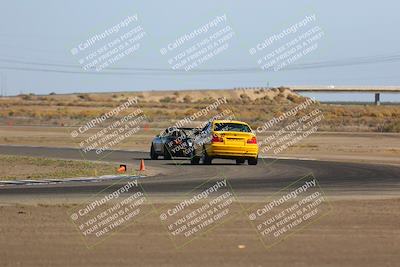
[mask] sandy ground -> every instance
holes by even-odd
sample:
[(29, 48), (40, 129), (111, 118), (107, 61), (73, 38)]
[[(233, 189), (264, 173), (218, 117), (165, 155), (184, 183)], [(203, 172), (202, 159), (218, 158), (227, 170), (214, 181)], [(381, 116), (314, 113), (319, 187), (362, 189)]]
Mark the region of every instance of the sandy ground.
[[(319, 132), (304, 139), (292, 148), (276, 155), (267, 154), (263, 156), (272, 157), (291, 157), (310, 158), (324, 160), (363, 162), (375, 163), (400, 164), (400, 134), (392, 133), (345, 133)], [(72, 128), (64, 127), (60, 127), (4, 126), (0, 128), (0, 144), (11, 145), (45, 146), (58, 147), (68, 147), (79, 148), (79, 140), (73, 139), (70, 135)], [(134, 135), (128, 138), (113, 148), (118, 149), (141, 151), (149, 151), (149, 145), (156, 134), (160, 133), (163, 129), (155, 129), (151, 128)], [(262, 140), (264, 136), (258, 136), (258, 140)]]
[(397, 266), (400, 259), (398, 251), (400, 244), (400, 198), (381, 200), (370, 199), (354, 200), (331, 200), (332, 209), (329, 214), (269, 249), (264, 247), (246, 217), (241, 215), (219, 226), (180, 249), (174, 248), (165, 229), (160, 223), (156, 213), (152, 213), (112, 236), (92, 249), (87, 249), (77, 231), (71, 223), (66, 213), (71, 204), (49, 205), (40, 204), (18, 205), (11, 204), (0, 206), (0, 266), (7, 266)]
[(96, 176), (117, 174), (117, 164), (87, 162), (89, 161), (67, 160), (60, 160), (45, 158), (40, 158), (21, 156), (0, 155), (0, 174), (1, 172), (0, 180), (31, 179), (56, 178), (66, 178), (79, 177)]

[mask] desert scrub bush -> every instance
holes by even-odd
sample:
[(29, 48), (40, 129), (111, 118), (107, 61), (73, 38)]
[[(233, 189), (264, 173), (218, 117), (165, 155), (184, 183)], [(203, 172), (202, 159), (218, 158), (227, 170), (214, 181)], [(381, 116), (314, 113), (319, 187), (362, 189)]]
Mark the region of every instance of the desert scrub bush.
[(257, 98), (254, 102), (256, 104), (271, 104), (273, 103), (273, 99), (272, 101), (268, 96), (265, 96), (261, 98)]
[(161, 103), (172, 103), (176, 102), (176, 98), (167, 96), (162, 98), (158, 101)]
[(289, 90), (289, 88), (283, 87), (282, 86), (277, 88), (278, 89), (280, 93), (282, 93), (287, 90)]
[(391, 122), (387, 124), (383, 125), (382, 130), (384, 132), (394, 132), (399, 133), (400, 131), (400, 121), (395, 121)]
[(186, 103), (191, 103), (192, 101), (192, 97), (188, 95), (185, 95), (183, 99), (183, 102)]
[(296, 103), (300, 103), (304, 101), (304, 98), (300, 96), (293, 94), (289, 94), (287, 97), (288, 100), (292, 102), (298, 104)]
[(92, 97), (88, 94), (78, 94), (77, 96), (80, 100), (87, 101), (93, 101)]
[(212, 97), (205, 97), (197, 101), (197, 103), (207, 104), (212, 103), (216, 101), (217, 100)]
[(286, 99), (284, 95), (285, 94), (282, 94), (281, 92), (273, 98), (274, 101), (280, 103), (280, 102), (284, 102)]
[(33, 96), (32, 94), (23, 94), (19, 95), (21, 99), (27, 101), (28, 100), (32, 100)]

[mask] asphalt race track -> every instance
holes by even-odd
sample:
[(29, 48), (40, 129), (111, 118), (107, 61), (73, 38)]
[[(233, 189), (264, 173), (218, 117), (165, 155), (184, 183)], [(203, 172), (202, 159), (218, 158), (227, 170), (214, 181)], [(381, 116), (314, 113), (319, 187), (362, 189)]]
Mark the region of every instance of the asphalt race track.
[[(260, 195), (269, 192), (275, 192), (285, 187), (303, 176), (311, 174), (317, 178), (324, 191), (340, 195), (353, 194), (367, 194), (394, 195), (398, 194), (400, 187), (400, 167), (397, 166), (323, 161), (275, 159), (262, 159), (257, 166), (236, 165), (234, 161), (226, 160), (214, 160), (211, 166), (201, 165), (191, 166), (188, 159), (170, 160), (150, 160), (148, 153), (128, 151), (114, 151), (101, 160), (109, 162), (122, 163), (133, 164), (137, 167), (141, 158), (145, 160), (147, 170), (156, 170), (157, 175), (140, 178), (141, 185), (149, 193), (165, 195), (181, 194), (189, 191), (211, 178), (220, 177), (227, 178), (235, 191), (244, 196)], [(49, 194), (65, 195), (72, 194), (91, 194), (96, 193), (113, 184), (107, 190), (111, 190), (119, 184), (114, 180), (94, 183), (82, 182), (76, 182), (65, 184), (33, 185), (9, 185), (0, 187), (0, 196), (12, 195)], [(36, 156), (65, 159), (83, 159), (78, 149), (68, 148), (58, 148), (11, 146), (0, 146), (0, 154)], [(95, 153), (85, 155), (85, 159), (97, 160)]]

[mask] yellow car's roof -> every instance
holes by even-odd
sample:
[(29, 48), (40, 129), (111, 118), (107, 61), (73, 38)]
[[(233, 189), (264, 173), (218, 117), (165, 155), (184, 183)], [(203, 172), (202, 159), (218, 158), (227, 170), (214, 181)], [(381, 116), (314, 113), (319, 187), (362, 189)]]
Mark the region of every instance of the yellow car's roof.
[(248, 125), (247, 123), (241, 121), (229, 120), (214, 120), (213, 123), (234, 123)]

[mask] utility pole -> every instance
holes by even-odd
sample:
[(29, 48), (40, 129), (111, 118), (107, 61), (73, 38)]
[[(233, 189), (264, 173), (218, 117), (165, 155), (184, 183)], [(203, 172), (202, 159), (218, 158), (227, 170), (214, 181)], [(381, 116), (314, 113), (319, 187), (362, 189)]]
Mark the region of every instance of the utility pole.
[(0, 73), (0, 81), (1, 79), (0, 83), (1, 91), (0, 91), (1, 93), (0, 97), (1, 95), (1, 97), (6, 96), (7, 92), (6, 91), (6, 84), (7, 86), (6, 79), (6, 74), (4, 73)]
[(379, 106), (380, 104), (380, 93), (375, 93), (375, 105)]

